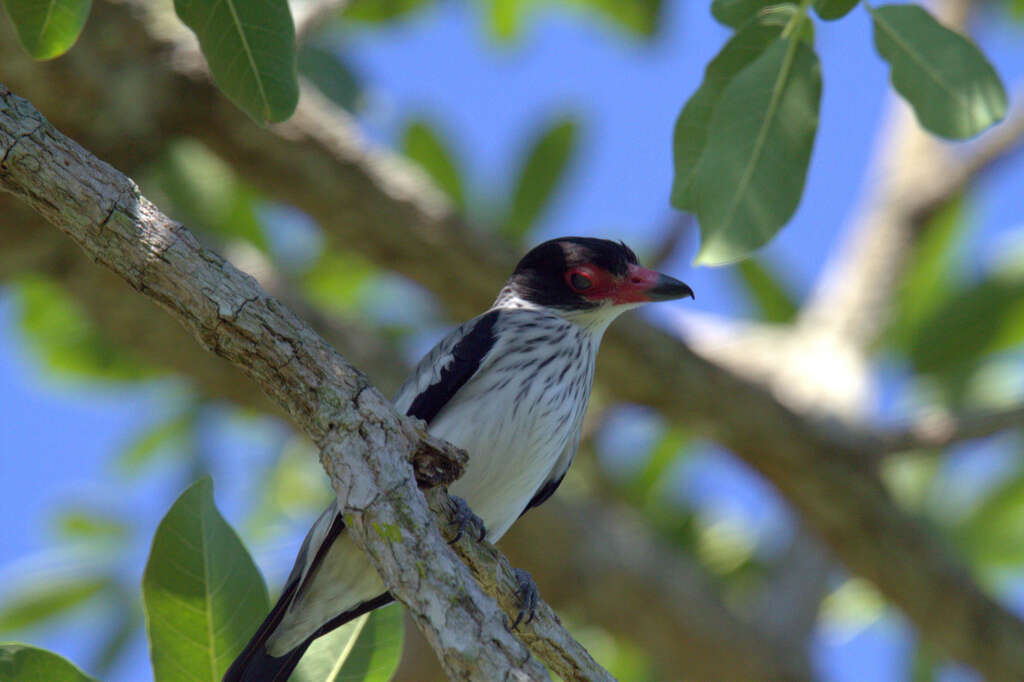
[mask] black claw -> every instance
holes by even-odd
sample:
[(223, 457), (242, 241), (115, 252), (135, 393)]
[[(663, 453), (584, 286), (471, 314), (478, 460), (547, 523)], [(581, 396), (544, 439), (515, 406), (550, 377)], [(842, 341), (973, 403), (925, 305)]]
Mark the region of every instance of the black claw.
[(448, 544), (453, 544), (461, 538), (465, 530), (470, 527), (476, 531), (477, 541), (482, 541), (486, 536), (486, 528), (484, 523), (470, 508), (467, 503), (463, 498), (456, 496), (449, 496), (453, 508), (451, 524), (457, 526), (457, 532), (455, 536)]
[(518, 585), (517, 594), (520, 600), (520, 610), (512, 626), (512, 630), (516, 630), (525, 617), (525, 624), (529, 624), (533, 620), (539, 599), (539, 591), (534, 581), (529, 573), (523, 569), (513, 568), (516, 579)]

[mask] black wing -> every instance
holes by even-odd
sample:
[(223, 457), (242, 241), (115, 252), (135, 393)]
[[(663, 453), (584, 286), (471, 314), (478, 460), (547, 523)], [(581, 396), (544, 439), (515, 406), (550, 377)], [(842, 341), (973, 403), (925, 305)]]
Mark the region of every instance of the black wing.
[(495, 344), (495, 327), (500, 311), (494, 310), (471, 321), (440, 342), (430, 354), (422, 361), (400, 393), (396, 403), (401, 404), (407, 391), (417, 389), (428, 375), (431, 382), (419, 390), (406, 410), (407, 415), (416, 417), (430, 423), (455, 394), (478, 370), (483, 359)]

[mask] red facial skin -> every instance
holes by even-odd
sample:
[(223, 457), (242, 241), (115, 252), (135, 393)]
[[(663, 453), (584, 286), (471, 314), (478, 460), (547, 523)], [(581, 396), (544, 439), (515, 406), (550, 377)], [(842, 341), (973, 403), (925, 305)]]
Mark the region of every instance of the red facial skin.
[[(625, 275), (617, 277), (601, 268), (589, 264), (569, 270), (566, 274), (566, 282), (573, 291), (593, 301), (611, 300), (612, 304), (640, 303), (652, 301), (645, 293), (658, 284), (660, 273), (635, 265), (630, 264)], [(573, 275), (581, 275), (588, 278), (592, 284), (589, 288), (580, 289), (573, 286)]]

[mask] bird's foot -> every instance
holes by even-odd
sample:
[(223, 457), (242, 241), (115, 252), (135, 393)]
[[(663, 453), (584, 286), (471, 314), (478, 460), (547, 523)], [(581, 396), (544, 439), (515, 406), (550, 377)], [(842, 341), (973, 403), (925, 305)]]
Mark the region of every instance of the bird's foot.
[(518, 585), (517, 592), (520, 602), (520, 610), (512, 626), (513, 630), (517, 629), (518, 625), (525, 619), (526, 625), (533, 620), (539, 600), (539, 592), (535, 582), (527, 571), (517, 568), (512, 568)]
[(482, 519), (473, 512), (466, 501), (461, 497), (450, 495), (449, 498), (453, 508), (451, 520), (451, 525), (457, 526), (457, 532), (454, 538), (450, 542), (451, 545), (458, 541), (466, 530), (470, 530), (478, 541), (482, 541), (486, 535), (486, 528)]

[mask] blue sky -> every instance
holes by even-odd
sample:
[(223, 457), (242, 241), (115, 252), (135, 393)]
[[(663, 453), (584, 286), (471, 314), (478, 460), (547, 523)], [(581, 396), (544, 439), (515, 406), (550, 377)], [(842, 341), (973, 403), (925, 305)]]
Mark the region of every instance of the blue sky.
[[(705, 3), (668, 2), (659, 37), (648, 45), (626, 39), (603, 24), (558, 11), (539, 13), (516, 45), (498, 48), (487, 38), (473, 3), (441, 2), (439, 6), (387, 30), (349, 34), (343, 52), (370, 87), (369, 107), (360, 120), (372, 139), (387, 145), (397, 139), (404, 121), (417, 114), (439, 123), (473, 188), (497, 200), (510, 189), (522, 144), (546, 118), (566, 112), (579, 114), (583, 125), (580, 151), (563, 191), (545, 217), (533, 241), (568, 233), (620, 237), (641, 248), (652, 246), (670, 216), (671, 136), (675, 117), (729, 32), (710, 20)], [(125, 497), (123, 482), (111, 473), (110, 458), (136, 435), (175, 407), (175, 390), (165, 385), (107, 388), (55, 381), (36, 363), (17, 330), (13, 300), (0, 288), (0, 518), (8, 519), (0, 546), (0, 597), (27, 574), (66, 571), (68, 555), (50, 528), (53, 508), (83, 500), (112, 511), (131, 511), (140, 536), (147, 538), (185, 482), (179, 469), (156, 467)], [(888, 93), (887, 70), (872, 48), (867, 13), (858, 8), (841, 22), (817, 22), (817, 44), (825, 82), (820, 127), (804, 198), (793, 220), (763, 253), (798, 294), (808, 290), (858, 197)], [(897, 616), (852, 633), (818, 632), (812, 652), (824, 680), (903, 680), (914, 636)], [(278, 427), (263, 424), (253, 433), (224, 412), (203, 429), (203, 446), (212, 456), (219, 505), (236, 521), (246, 511), (255, 482), (252, 471), (270, 458)], [(968, 249), (968, 266), (978, 272), (997, 254), (1001, 240), (1021, 228), (1019, 183), (1024, 174), (1024, 158), (1018, 157), (985, 177), (970, 206), (976, 224)], [(737, 500), (747, 518), (774, 518), (771, 528), (787, 524), (784, 504), (743, 466), (710, 451), (690, 481), (694, 501)], [(694, 243), (664, 268), (692, 285), (698, 297), (689, 307), (725, 315), (744, 315), (749, 307), (727, 269), (690, 268)], [(1024, 31), (1000, 17), (983, 25), (980, 40), (1009, 87), (1024, 78)], [(97, 614), (85, 613), (57, 632), (27, 632), (25, 638), (83, 662), (94, 633), (85, 629)], [(290, 542), (259, 549), (257, 556), (273, 578), (280, 579), (300, 539), (298, 529)], [(148, 677), (147, 655), (142, 641), (112, 679), (134, 680)], [(124, 570), (140, 578), (148, 544), (126, 559)], [(965, 679), (953, 670), (944, 679)]]

